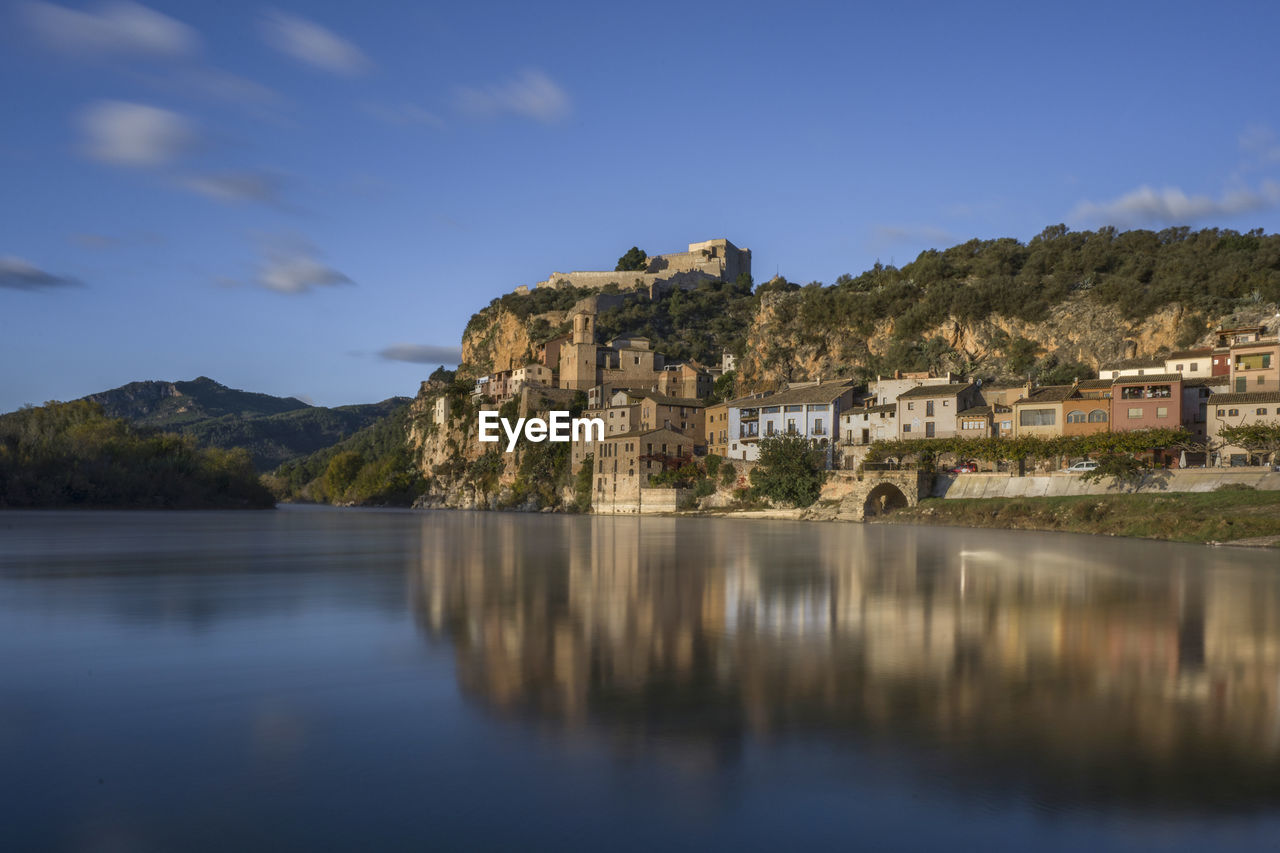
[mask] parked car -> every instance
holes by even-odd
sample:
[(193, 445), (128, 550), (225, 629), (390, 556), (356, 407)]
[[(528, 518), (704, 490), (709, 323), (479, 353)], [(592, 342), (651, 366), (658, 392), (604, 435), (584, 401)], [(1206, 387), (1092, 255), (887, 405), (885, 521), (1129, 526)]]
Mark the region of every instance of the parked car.
[(962, 462), (949, 469), (949, 472), (954, 474), (971, 473), (976, 473), (978, 469), (977, 464), (973, 462)]
[(1080, 473), (1092, 471), (1099, 467), (1099, 463), (1094, 460), (1082, 460), (1063, 470), (1069, 473)]

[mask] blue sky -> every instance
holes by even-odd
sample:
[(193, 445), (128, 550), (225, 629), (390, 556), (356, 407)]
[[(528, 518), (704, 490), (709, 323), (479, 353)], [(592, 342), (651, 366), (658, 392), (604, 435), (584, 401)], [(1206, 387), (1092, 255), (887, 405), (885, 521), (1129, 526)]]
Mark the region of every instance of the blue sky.
[(877, 4), (246, 3), (10, 3), (0, 10), (0, 411), (52, 399), (69, 399), (134, 380), (212, 377), (229, 385), (335, 405), (415, 393), (419, 381), (457, 349), (466, 318), (494, 297), (559, 270), (608, 269), (633, 244), (655, 255), (718, 236), (752, 249), (758, 282), (778, 271), (797, 282), (824, 281), (975, 237), (1030, 237), (1057, 221), (1075, 228), (1184, 225), (1277, 230), (1280, 202), (1280, 108), (1275, 99), (1280, 8), (1270, 4)]

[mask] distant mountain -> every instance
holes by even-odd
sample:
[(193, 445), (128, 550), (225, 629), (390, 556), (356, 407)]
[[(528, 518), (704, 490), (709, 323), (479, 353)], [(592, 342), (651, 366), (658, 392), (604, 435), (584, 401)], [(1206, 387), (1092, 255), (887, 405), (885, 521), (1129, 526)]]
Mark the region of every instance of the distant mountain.
[(409, 398), (393, 398), (377, 403), (328, 408), (309, 405), (299, 400), (233, 389), (204, 376), (194, 380), (175, 382), (153, 381), (135, 382), (83, 398), (100, 405), (107, 416), (123, 418), (136, 425), (189, 435), (205, 446), (247, 449), (259, 471), (273, 470), (282, 463), (308, 455), (339, 442), (409, 403)]

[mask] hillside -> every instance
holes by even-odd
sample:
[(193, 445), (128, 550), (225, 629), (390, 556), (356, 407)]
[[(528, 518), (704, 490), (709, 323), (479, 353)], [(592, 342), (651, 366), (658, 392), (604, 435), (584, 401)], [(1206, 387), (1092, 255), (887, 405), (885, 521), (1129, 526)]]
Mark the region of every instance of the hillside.
[(123, 418), (138, 426), (155, 428), (191, 436), (203, 446), (247, 449), (257, 470), (264, 471), (332, 445), (365, 428), (409, 402), (409, 398), (393, 398), (377, 403), (328, 408), (308, 405), (296, 399), (232, 389), (204, 376), (194, 380), (177, 382), (150, 381), (136, 382), (83, 398), (100, 405), (107, 416)]

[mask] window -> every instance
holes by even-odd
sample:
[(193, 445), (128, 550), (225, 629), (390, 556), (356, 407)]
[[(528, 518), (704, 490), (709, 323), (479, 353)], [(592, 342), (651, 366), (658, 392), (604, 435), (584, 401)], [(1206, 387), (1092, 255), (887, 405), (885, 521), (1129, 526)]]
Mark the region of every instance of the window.
[(1239, 415), (1238, 409), (1232, 408), (1227, 411), (1228, 416), (1233, 417)]
[(935, 437), (935, 425), (933, 421), (928, 421), (925, 425), (925, 433), (926, 437)]
[(903, 424), (903, 432), (906, 433), (910, 433), (911, 431), (911, 425), (909, 424)]
[(1263, 407), (1256, 410), (1256, 414), (1261, 416), (1265, 416), (1268, 412), (1267, 408)]
[(1128, 410), (1128, 418), (1133, 419), (1140, 419), (1143, 414), (1143, 409), (1139, 407), (1130, 407)]
[(1168, 407), (1157, 407), (1156, 414), (1157, 418), (1168, 418)]
[(775, 435), (775, 425), (772, 421), (766, 424), (766, 436), (771, 436)]
[(1175, 370), (1180, 373), (1184, 371), (1184, 365), (1182, 364), (1176, 364)]
[(829, 408), (829, 404), (811, 404), (809, 407), (810, 411), (827, 411)]
[(794, 418), (787, 418), (787, 432), (793, 435), (797, 433), (796, 422)]
[(1022, 426), (1052, 426), (1056, 424), (1056, 411), (1052, 409), (1024, 409), (1019, 412), (1019, 424)]
[(1089, 412), (1088, 417), (1088, 421), (1091, 423), (1104, 423), (1108, 422), (1108, 414), (1105, 410), (1097, 409)]
[(908, 410), (914, 410), (914, 403), (912, 402), (908, 402), (907, 407)]
[(949, 400), (943, 400), (942, 403), (943, 407), (949, 407)]
[(818, 418), (814, 421), (813, 435), (824, 435), (823, 420), (824, 419)]
[(1197, 372), (1198, 370), (1198, 363), (1194, 362), (1190, 364), (1190, 372)]
[(767, 414), (775, 414), (780, 411), (780, 407), (776, 406), (771, 406), (769, 407), (763, 407), (761, 410), (762, 413)]
[(1067, 414), (1066, 421), (1068, 423), (1086, 423), (1086, 414), (1081, 411), (1073, 411)]
[(803, 405), (786, 405), (783, 409), (787, 412), (802, 412), (804, 409)]
[(931, 401), (926, 401), (926, 409), (925, 411), (926, 417), (930, 417), (934, 416), (934, 401), (930, 400)]

